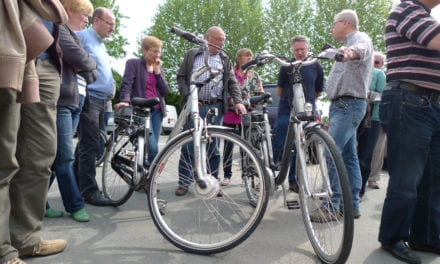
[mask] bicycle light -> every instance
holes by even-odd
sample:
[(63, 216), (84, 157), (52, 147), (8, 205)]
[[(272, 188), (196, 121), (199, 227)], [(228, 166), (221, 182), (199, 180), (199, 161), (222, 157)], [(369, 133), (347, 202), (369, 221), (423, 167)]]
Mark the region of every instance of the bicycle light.
[(304, 104), (304, 108), (305, 112), (308, 117), (312, 116), (313, 107), (311, 103), (308, 102)]

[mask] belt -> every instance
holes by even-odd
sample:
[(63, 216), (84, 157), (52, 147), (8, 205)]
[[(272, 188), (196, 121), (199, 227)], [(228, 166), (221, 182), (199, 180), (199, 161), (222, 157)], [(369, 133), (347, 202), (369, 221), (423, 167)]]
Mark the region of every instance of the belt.
[(421, 87), (411, 83), (399, 81), (392, 81), (391, 80), (390, 85), (393, 89), (399, 89), (407, 91), (412, 92), (425, 97), (430, 101), (436, 103), (440, 103), (440, 91), (437, 91)]
[(202, 100), (200, 99), (198, 100), (200, 105), (210, 105), (218, 103), (223, 102), (223, 99), (211, 98), (213, 99), (207, 100)]
[(354, 96), (342, 95), (344, 96), (339, 96), (333, 99), (332, 101), (343, 100), (365, 100), (365, 98), (353, 97)]

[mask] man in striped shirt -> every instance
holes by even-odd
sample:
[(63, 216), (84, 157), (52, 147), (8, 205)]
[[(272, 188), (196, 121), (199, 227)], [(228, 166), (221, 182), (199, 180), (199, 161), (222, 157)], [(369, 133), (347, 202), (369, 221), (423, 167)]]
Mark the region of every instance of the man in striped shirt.
[(440, 23), (430, 15), (431, 9), (440, 4), (440, 0), (407, 0), (402, 2), (392, 10), (386, 22), (387, 74), (388, 84), (383, 94), (380, 109), (381, 124), (388, 136), (387, 151), (387, 161), (390, 178), (382, 213), (379, 238), (383, 248), (395, 257), (407, 263), (421, 263), (420, 257), (410, 249), (440, 254)]

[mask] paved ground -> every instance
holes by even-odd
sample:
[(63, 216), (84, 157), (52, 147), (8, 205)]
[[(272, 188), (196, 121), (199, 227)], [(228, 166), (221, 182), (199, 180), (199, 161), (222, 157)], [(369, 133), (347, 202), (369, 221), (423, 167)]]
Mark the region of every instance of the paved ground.
[[(89, 223), (78, 223), (72, 220), (69, 215), (56, 219), (47, 219), (43, 227), (44, 239), (60, 238), (68, 239), (68, 246), (64, 252), (58, 255), (41, 258), (26, 259), (27, 263), (35, 264), (44, 263), (61, 263), (65, 264), (90, 263), (189, 263), (193, 264), (208, 263), (239, 263), (243, 264), (268, 263), (299, 263), (303, 264), (314, 263), (320, 263), (313, 251), (306, 235), (302, 221), (300, 210), (288, 210), (282, 207), (282, 192), (278, 191), (271, 199), (268, 209), (261, 224), (250, 238), (234, 249), (214, 256), (199, 256), (186, 253), (174, 247), (163, 238), (156, 229), (150, 217), (147, 206), (145, 193), (137, 193), (124, 205), (118, 208), (86, 206), (92, 218)], [(353, 248), (348, 263), (365, 263), (369, 264), (394, 263), (401, 263), (388, 255), (379, 248), (377, 237), (381, 210), (388, 177), (385, 172), (380, 182), (381, 190), (369, 190), (361, 204), (362, 217), (355, 221), (355, 232)], [(60, 196), (57, 189), (53, 188), (49, 194), (49, 200), (53, 208), (61, 209), (62, 205)], [(424, 263), (440, 264), (440, 259), (437, 255), (426, 253), (419, 253)]]

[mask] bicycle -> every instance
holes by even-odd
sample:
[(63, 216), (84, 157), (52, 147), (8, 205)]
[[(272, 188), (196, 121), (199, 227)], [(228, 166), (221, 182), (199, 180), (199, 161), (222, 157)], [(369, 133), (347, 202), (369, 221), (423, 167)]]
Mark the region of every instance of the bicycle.
[(135, 97), (131, 99), (131, 106), (124, 106), (115, 113), (115, 118), (116, 128), (108, 138), (105, 147), (102, 172), (102, 180), (103, 194), (111, 201), (113, 206), (119, 206), (125, 203), (131, 196), (135, 190), (142, 190), (146, 188), (148, 173), (148, 154), (147, 147), (150, 130), (150, 113), (153, 107), (159, 103), (159, 98), (141, 98)]
[[(287, 134), (280, 164), (274, 164), (271, 143), (272, 138), (268, 116), (267, 103), (272, 99), (270, 94), (255, 96), (250, 99), (251, 105), (261, 105), (263, 110), (252, 112), (242, 117), (242, 137), (248, 140), (258, 152), (270, 176), (269, 194), (273, 194), (280, 185), (283, 190), (285, 206), (291, 209), (301, 208), (303, 220), (310, 241), (320, 260), (325, 263), (345, 263), (350, 253), (352, 247), (354, 222), (352, 214), (352, 203), (351, 190), (343, 159), (335, 142), (316, 120), (311, 103), (305, 101), (304, 94), (304, 89), (301, 83), (300, 67), (315, 63), (320, 59), (340, 59), (339, 54), (331, 49), (322, 51), (318, 56), (310, 56), (304, 61), (288, 61), (267, 52), (261, 53), (243, 67), (248, 70), (254, 67), (263, 65), (270, 61), (274, 61), (283, 66), (288, 66), (292, 67), (294, 81), (292, 88), (294, 93)], [(287, 201), (286, 192), (283, 184), (288, 174), (294, 145), (296, 153), (296, 169), (295, 173), (299, 187), (299, 201)]]
[[(103, 193), (118, 206), (128, 200), (134, 189), (145, 190), (148, 196), (148, 205), (152, 220), (162, 235), (174, 245), (188, 252), (207, 255), (222, 252), (232, 248), (243, 242), (255, 230), (262, 218), (268, 203), (268, 196), (266, 192), (267, 179), (260, 160), (252, 147), (238, 135), (224, 127), (211, 125), (210, 120), (217, 112), (215, 108), (210, 109), (204, 119), (200, 118), (198, 100), (198, 89), (215, 78), (220, 72), (212, 69), (208, 62), (208, 53), (205, 52), (204, 64), (191, 75), (191, 94), (184, 111), (180, 115), (166, 145), (160, 151), (149, 167), (144, 163), (148, 132), (148, 108), (144, 115), (145, 123), (141, 128), (136, 121), (136, 112), (144, 110), (136, 108), (136, 103), (132, 101), (133, 111), (129, 116), (118, 121), (118, 126), (107, 144), (103, 172)], [(212, 166), (212, 161), (220, 158), (218, 149), (229, 142), (237, 146), (230, 163), (234, 171), (243, 175), (243, 178), (250, 177), (260, 186), (257, 197), (251, 204), (246, 191), (251, 186), (238, 184), (222, 188), (215, 176), (219, 175), (218, 166)], [(205, 40), (174, 27), (171, 31), (206, 50), (209, 45)], [(183, 196), (176, 196), (174, 192), (178, 182), (179, 176), (192, 183), (187, 194)], [(179, 162), (190, 166), (191, 170), (179, 173)], [(193, 128), (183, 131), (179, 130), (188, 121), (193, 122)], [(206, 80), (197, 79), (205, 73), (210, 73)], [(180, 155), (184, 153), (192, 155)]]

